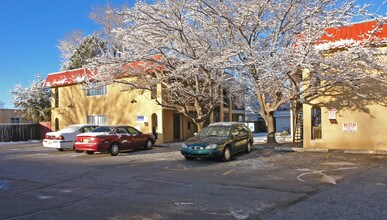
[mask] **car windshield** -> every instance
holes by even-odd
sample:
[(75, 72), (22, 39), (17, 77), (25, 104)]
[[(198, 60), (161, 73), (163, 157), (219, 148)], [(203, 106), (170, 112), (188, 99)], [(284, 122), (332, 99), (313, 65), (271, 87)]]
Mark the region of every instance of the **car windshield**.
[(97, 127), (97, 128), (91, 131), (92, 132), (105, 132), (109, 133), (113, 131), (114, 129), (113, 127), (107, 126), (100, 126), (102, 127)]
[(208, 126), (204, 128), (200, 134), (200, 136), (204, 137), (211, 136), (218, 136), (225, 137), (230, 135), (230, 127), (228, 126)]
[(71, 125), (69, 126), (64, 128), (57, 132), (64, 133), (73, 133), (80, 129), (82, 127), (79, 125)]

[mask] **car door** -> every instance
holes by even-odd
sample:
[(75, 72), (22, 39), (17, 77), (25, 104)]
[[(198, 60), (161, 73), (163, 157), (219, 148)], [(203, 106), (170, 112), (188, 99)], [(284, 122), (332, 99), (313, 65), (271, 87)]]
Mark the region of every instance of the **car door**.
[(126, 127), (117, 127), (116, 132), (117, 137), (120, 144), (120, 150), (126, 150), (130, 148), (130, 144), (131, 140), (130, 138), (131, 138), (128, 131)]
[(146, 137), (143, 136), (141, 132), (136, 129), (132, 127), (128, 127), (128, 130), (130, 134), (131, 138), (131, 148), (142, 148), (144, 145), (145, 147)]
[(235, 147), (237, 152), (244, 151), (246, 149), (248, 142), (248, 131), (241, 125), (237, 125), (234, 130), (238, 131), (236, 136), (234, 136), (235, 140)]

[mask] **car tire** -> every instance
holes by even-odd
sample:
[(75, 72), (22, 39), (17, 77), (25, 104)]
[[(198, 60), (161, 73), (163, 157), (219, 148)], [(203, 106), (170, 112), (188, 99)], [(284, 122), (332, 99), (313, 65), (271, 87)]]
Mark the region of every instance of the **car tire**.
[(226, 162), (230, 160), (231, 158), (231, 150), (229, 146), (226, 146), (224, 149), (221, 159), (221, 161)]
[(120, 150), (119, 145), (117, 143), (113, 143), (110, 147), (109, 149), (109, 153), (113, 156), (117, 156), (119, 154)]
[(252, 150), (252, 146), (250, 141), (248, 141), (248, 144), (247, 144), (245, 153), (250, 153)]
[(90, 155), (94, 154), (94, 151), (86, 151), (86, 154)]
[(193, 160), (195, 158), (188, 156), (184, 156), (186, 160)]
[(153, 143), (151, 139), (148, 139), (145, 144), (144, 149), (148, 150), (151, 149), (152, 149), (153, 145)]
[(65, 151), (65, 149), (59, 148), (57, 148), (57, 151), (61, 151), (59, 152)]

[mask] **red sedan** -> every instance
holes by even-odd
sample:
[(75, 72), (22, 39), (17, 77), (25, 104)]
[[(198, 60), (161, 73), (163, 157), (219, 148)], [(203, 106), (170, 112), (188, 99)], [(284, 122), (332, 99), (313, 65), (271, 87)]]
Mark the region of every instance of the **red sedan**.
[(155, 141), (155, 137), (151, 134), (145, 134), (130, 126), (101, 126), (88, 133), (84, 133), (77, 135), (75, 143), (75, 150), (80, 151), (86, 151), (87, 154), (92, 154), (95, 152), (107, 152), (114, 156), (118, 155), (120, 151), (124, 151), (132, 149), (137, 149), (142, 148), (147, 149), (151, 149)]

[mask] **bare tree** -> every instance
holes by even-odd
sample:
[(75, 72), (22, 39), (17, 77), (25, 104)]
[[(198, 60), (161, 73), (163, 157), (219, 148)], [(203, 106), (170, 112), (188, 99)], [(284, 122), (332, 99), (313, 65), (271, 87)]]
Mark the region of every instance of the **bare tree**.
[(28, 119), (35, 122), (42, 121), (49, 121), (51, 118), (51, 105), (50, 101), (51, 93), (48, 87), (43, 87), (44, 81), (41, 76), (37, 75), (35, 79), (30, 85), (29, 87), (24, 87), (20, 84), (17, 84), (10, 92), (13, 98), (13, 104), (17, 107), (23, 112), (23, 116)]
[[(108, 10), (109, 15), (117, 16), (123, 24), (108, 31), (109, 40), (115, 49), (94, 61), (89, 67), (98, 69), (98, 77), (101, 82), (114, 82), (126, 85), (128, 89), (139, 89), (153, 91), (156, 84), (161, 84), (165, 94), (156, 100), (160, 105), (175, 109), (191, 118), (200, 128), (215, 108), (222, 102), (220, 89), (226, 87), (242, 101), (245, 94), (237, 89), (241, 87), (240, 81), (252, 80), (254, 92), (260, 106), (260, 112), (268, 128), (269, 142), (275, 142), (274, 129), (274, 113), (280, 106), (290, 102), (307, 102), (319, 96), (328, 89), (343, 85), (363, 96), (364, 90), (358, 89), (370, 80), (375, 80), (385, 85), (385, 65), (379, 57), (387, 54), (366, 39), (354, 47), (332, 51), (319, 47), (321, 38), (329, 27), (338, 27), (350, 24), (355, 16), (367, 16), (366, 7), (357, 6), (354, 1), (322, 0), (226, 0), (222, 1), (208, 0), (170, 0), (152, 3), (139, 2), (132, 8), (124, 8), (119, 11)], [(133, 72), (126, 64), (139, 61), (146, 63), (146, 68), (142, 69), (142, 74)], [(137, 77), (135, 82), (130, 80), (120, 80), (116, 78), (128, 72)], [(152, 70), (155, 74), (143, 74), (143, 70)], [(306, 77), (302, 78), (304, 70), (308, 70)], [(380, 23), (385, 23), (385, 19), (379, 18)], [(305, 80), (312, 83), (304, 84)]]
[[(168, 1), (149, 4), (142, 2), (137, 3), (134, 8), (124, 8), (120, 11), (115, 11), (114, 15), (123, 18), (117, 19), (126, 23), (113, 30), (107, 29), (108, 38), (114, 47), (114, 53), (107, 54), (102, 58), (96, 59), (88, 68), (98, 68), (98, 80), (105, 82), (110, 79), (110, 83), (119, 83), (129, 90), (137, 89), (151, 91), (158, 105), (177, 110), (193, 120), (198, 126), (199, 131), (203, 127), (203, 123), (209, 118), (215, 108), (223, 103), (222, 89), (243, 91), (231, 72), (227, 72), (227, 54), (223, 53), (224, 39), (217, 39), (220, 33), (216, 26), (207, 26), (210, 18), (188, 7), (186, 1)], [(131, 68), (127, 69), (126, 64), (144, 62), (146, 68)], [(126, 73), (137, 79), (135, 81), (118, 78)], [(159, 83), (163, 92), (161, 96), (156, 96), (155, 89)], [(144, 74), (144, 71), (152, 70), (153, 74)], [(109, 8), (106, 13), (113, 13)], [(99, 19), (102, 24), (106, 19)], [(106, 15), (94, 17), (108, 17)], [(106, 23), (104, 27), (111, 25)]]
[(75, 53), (78, 47), (81, 43), (83, 39), (85, 36), (83, 32), (79, 30), (76, 30), (66, 35), (63, 40), (60, 40), (58, 45), (58, 49), (59, 49), (62, 61), (61, 70), (64, 70), (69, 69), (71, 58)]
[[(348, 25), (354, 16), (367, 15), (365, 8), (355, 5), (355, 1), (346, 1), (342, 2), (334, 0), (321, 1), (317, 0), (279, 0), (274, 1), (268, 0), (255, 1), (257, 0), (225, 1), (198, 0), (194, 6), (202, 13), (212, 17), (218, 27), (222, 27), (224, 35), (229, 37), (228, 51), (233, 51), (235, 55), (230, 65), (239, 66), (239, 70), (254, 80), (255, 94), (260, 104), (260, 113), (265, 121), (268, 129), (268, 142), (275, 142), (274, 129), (274, 113), (280, 106), (290, 102), (296, 102), (309, 101), (319, 96), (328, 88), (344, 84), (349, 88), (359, 90), (359, 86), (366, 84), (369, 79), (385, 81), (385, 74), (371, 74), (366, 69), (385, 71), (385, 66), (378, 57), (383, 52), (376, 47), (370, 47), (366, 42), (350, 49), (335, 51), (334, 55), (329, 55), (332, 51), (321, 50), (316, 46), (328, 27), (337, 27)], [(319, 79), (323, 83), (309, 83), (307, 87), (302, 82)], [(302, 79), (302, 72), (306, 69), (310, 70), (307, 78)]]

